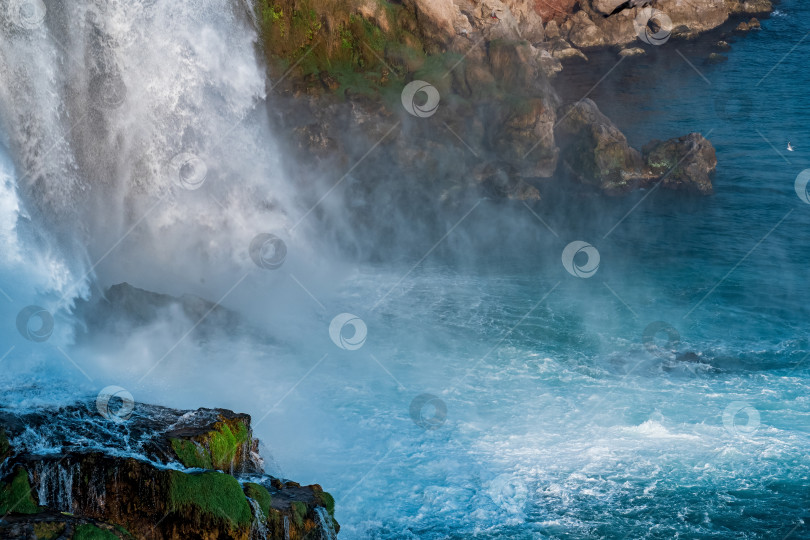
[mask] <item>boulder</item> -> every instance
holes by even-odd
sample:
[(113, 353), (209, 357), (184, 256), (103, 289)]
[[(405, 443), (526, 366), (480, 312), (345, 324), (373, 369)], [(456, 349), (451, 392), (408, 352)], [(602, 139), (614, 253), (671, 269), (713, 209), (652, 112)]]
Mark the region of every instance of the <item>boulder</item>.
[(755, 18), (751, 18), (748, 22), (744, 21), (739, 23), (735, 30), (739, 32), (748, 32), (748, 31), (761, 28), (761, 24), (759, 20)]
[(706, 195), (713, 194), (713, 188), (710, 177), (717, 167), (717, 160), (715, 150), (711, 143), (699, 133), (692, 133), (685, 136), (671, 139), (663, 142), (655, 140), (644, 146), (642, 150), (644, 161), (651, 174), (653, 181), (660, 181), (663, 187), (667, 189), (683, 191)]
[(561, 157), (569, 173), (580, 182), (596, 187), (605, 192), (614, 193), (628, 191), (641, 176), (644, 163), (639, 152), (630, 147), (624, 134), (601, 112), (593, 101), (586, 98), (569, 107), (563, 112), (563, 116), (557, 127), (556, 132), (561, 150)]
[(636, 47), (628, 47), (620, 50), (618, 54), (624, 57), (641, 56), (645, 54), (644, 48)]
[(573, 46), (583, 49), (591, 49), (601, 47), (608, 43), (604, 33), (593, 21), (585, 11), (578, 11), (563, 24), (561, 30), (566, 36)]
[(717, 165), (715, 150), (709, 141), (699, 134), (695, 133), (662, 142), (655, 140), (644, 146), (641, 153), (628, 145), (625, 135), (598, 109), (593, 101), (584, 99), (566, 109), (556, 131), (558, 143), (561, 148), (561, 159), (569, 176), (580, 182), (594, 187), (607, 194), (613, 195), (625, 193), (634, 189), (648, 187), (660, 182), (662, 188), (705, 195), (714, 193), (710, 177)]

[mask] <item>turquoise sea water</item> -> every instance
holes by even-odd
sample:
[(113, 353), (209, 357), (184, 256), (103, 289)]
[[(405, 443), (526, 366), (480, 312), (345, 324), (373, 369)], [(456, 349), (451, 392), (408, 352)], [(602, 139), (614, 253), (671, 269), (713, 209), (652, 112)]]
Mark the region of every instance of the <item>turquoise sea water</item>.
[[(319, 482), (336, 497), (342, 538), (810, 538), (810, 454), (810, 336), (807, 332), (810, 207), (794, 191), (795, 177), (810, 165), (810, 104), (804, 90), (810, 83), (810, 5), (785, 0), (760, 31), (735, 37), (726, 63), (710, 65), (703, 61), (714, 35), (693, 44), (673, 40), (645, 57), (625, 59), (590, 95), (638, 147), (652, 138), (663, 139), (699, 130), (716, 144), (718, 159), (714, 196), (690, 200), (655, 190), (608, 201), (591, 195), (551, 196), (532, 208), (484, 201), (460, 222), (467, 208), (447, 219), (449, 235), (421, 238), (427, 258), (375, 264), (342, 261), (332, 280), (308, 282), (306, 267), (323, 265), (317, 254), (290, 258), (290, 274), (264, 284), (261, 309), (297, 313), (271, 338), (213, 338), (165, 352), (174, 341), (155, 328), (96, 349), (71, 345), (67, 336), (59, 349), (38, 347), (19, 338), (13, 321), (20, 307), (50, 287), (57, 272), (30, 273), (26, 254), (7, 259), (0, 284), (13, 300), (2, 306), (10, 347), (4, 404), (17, 407), (64, 401), (112, 383), (127, 387), (138, 400), (180, 407), (223, 406), (252, 414), (270, 472), (304, 483)], [(567, 273), (560, 258), (567, 243), (585, 240), (599, 251), (601, 264), (593, 277), (581, 279)], [(356, 351), (337, 348), (327, 329), (334, 316), (343, 311), (357, 315), (369, 330), (366, 342)], [(571, 67), (571, 97), (583, 96), (615, 63), (615, 55), (593, 55), (587, 71)], [(651, 343), (643, 334), (657, 321), (673, 329), (678, 343), (659, 332)], [(88, 383), (65, 358), (77, 359), (94, 380)], [(417, 414), (410, 409), (421, 393), (433, 396)], [(157, 359), (163, 362), (153, 378), (140, 378)], [(2, 200), (10, 213), (14, 198), (7, 193)], [(25, 373), (25, 363), (35, 361), (40, 367)], [(487, 221), (495, 213), (509, 219)]]

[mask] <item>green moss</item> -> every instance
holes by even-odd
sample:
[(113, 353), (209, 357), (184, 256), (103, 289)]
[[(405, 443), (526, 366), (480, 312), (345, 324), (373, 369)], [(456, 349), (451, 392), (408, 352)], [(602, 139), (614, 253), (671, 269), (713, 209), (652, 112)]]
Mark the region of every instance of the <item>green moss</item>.
[(93, 524), (82, 524), (77, 527), (73, 536), (73, 540), (119, 540), (119, 537), (115, 534), (107, 530), (101, 529)]
[(247, 483), (244, 487), (245, 494), (249, 497), (257, 502), (263, 514), (266, 518), (270, 515), (269, 512), (272, 501), (272, 497), (266, 488), (260, 484), (252, 483)]
[(325, 507), (330, 515), (334, 516), (335, 505), (335, 501), (332, 495), (325, 491), (323, 491), (316, 495), (317, 502), (321, 505)]
[(10, 482), (4, 486), (0, 494), (0, 514), (14, 513), (27, 514), (34, 514), (40, 511), (33, 497), (27, 471), (23, 467), (18, 467), (14, 476)]
[(294, 524), (299, 528), (303, 527), (303, 521), (305, 516), (307, 512), (307, 507), (305, 503), (299, 501), (295, 501), (291, 503), (292, 516)]
[(54, 540), (62, 534), (65, 528), (65, 524), (58, 522), (41, 522), (33, 524), (33, 531), (37, 540)]
[[(363, 94), (378, 94), (387, 84), (390, 77), (399, 78), (414, 65), (421, 65), (424, 47), (420, 39), (413, 34), (418, 26), (414, 14), (400, 3), (389, 0), (374, 0), (377, 5), (375, 20), (369, 20), (355, 12), (356, 6), (351, 3), (335, 1), (304, 0), (255, 0), (261, 22), (261, 33), (266, 56), (274, 71), (285, 74), (290, 66), (294, 69), (293, 77), (297, 76), (309, 87), (320, 87), (319, 75), (323, 73), (339, 82), (339, 86), (328, 86), (343, 96), (348, 91)], [(395, 73), (389, 73), (388, 65), (393, 66)], [(399, 70), (404, 63), (409, 69)]]
[(243, 444), (247, 443), (249, 435), (245, 424), (241, 421), (236, 422), (236, 430), (233, 432), (228, 424), (223, 422), (219, 431), (212, 432), (211, 437), (209, 442), (213, 467), (219, 469), (224, 469), (229, 468), (237, 454), (239, 447)]
[(209, 451), (192, 441), (179, 439), (171, 439), (171, 445), (175, 453), (182, 464), (187, 467), (194, 468), (212, 469), (213, 468)]
[(249, 526), (252, 520), (251, 508), (239, 483), (235, 478), (227, 474), (212, 471), (201, 473), (185, 473), (172, 471), (169, 498), (169, 510), (175, 512), (196, 511), (209, 516), (226, 521), (234, 528)]
[(187, 467), (210, 469), (216, 469), (226, 471), (230, 469), (241, 447), (249, 442), (249, 432), (244, 422), (239, 419), (230, 423), (226, 421), (219, 422), (215, 430), (199, 437), (195, 440), (171, 439), (171, 445), (180, 462)]

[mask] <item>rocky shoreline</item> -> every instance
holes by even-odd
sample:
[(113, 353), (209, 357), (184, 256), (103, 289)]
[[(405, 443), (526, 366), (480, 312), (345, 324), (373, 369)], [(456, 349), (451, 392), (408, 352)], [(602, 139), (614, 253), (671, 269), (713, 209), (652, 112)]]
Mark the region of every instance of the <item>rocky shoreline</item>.
[(275, 540), (334, 539), (340, 527), (334, 519), (334, 499), (318, 485), (307, 486), (266, 475), (258, 451), (258, 440), (253, 438), (249, 416), (222, 409), (184, 411), (131, 402), (124, 390), (99, 400), (56, 409), (20, 414), (0, 410), (0, 537), (48, 540), (63, 539), (86, 540), (92, 539)]
[[(519, 0), (472, 2), (461, 0), (409, 0), (400, 4), (384, 1), (348, 1), (320, 5), (308, 2), (263, 0), (256, 5), (271, 76), (268, 83), (277, 112), (271, 116), (286, 153), (305, 165), (289, 172), (306, 185), (306, 179), (363, 164), (351, 173), (363, 195), (404, 182), (427, 193), (431, 200), (451, 200), (464, 195), (527, 201), (542, 200), (544, 191), (572, 182), (606, 195), (619, 195), (658, 184), (664, 189), (703, 195), (714, 193), (710, 178), (717, 165), (712, 144), (696, 132), (664, 141), (651, 141), (639, 149), (630, 148), (624, 135), (587, 96), (572, 105), (558, 93), (556, 81), (564, 79), (566, 62), (587, 62), (590, 51), (613, 50), (618, 61), (656, 47), (640, 40), (634, 22), (642, 8), (629, 9), (606, 18), (620, 0)], [(671, 39), (690, 39), (727, 23), (730, 18), (766, 14), (774, 8), (768, 0), (703, 0), (695, 2), (660, 0), (653, 5), (671, 19)], [(427, 95), (408, 96), (418, 109), (403, 106), (403, 91), (413, 80), (432, 91), (439, 102), (428, 111), (418, 110)], [(740, 32), (758, 27), (758, 20), (741, 20)], [(388, 178), (390, 170), (399, 170), (397, 179)]]

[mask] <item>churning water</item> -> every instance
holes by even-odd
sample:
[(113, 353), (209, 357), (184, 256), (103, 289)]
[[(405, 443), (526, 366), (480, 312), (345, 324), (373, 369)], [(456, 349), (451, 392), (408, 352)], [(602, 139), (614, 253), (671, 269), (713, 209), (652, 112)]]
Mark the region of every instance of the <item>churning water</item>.
[[(810, 166), (810, 106), (807, 102), (810, 5), (786, 0), (760, 31), (736, 40), (725, 64), (701, 63), (701, 45), (672, 41), (644, 58), (627, 60), (591, 95), (636, 144), (700, 130), (718, 147), (716, 196), (688, 201), (653, 190), (622, 200), (548, 200), (535, 208), (548, 227), (523, 207), (481, 202), (433, 252), (444, 231), (422, 240), (427, 259), (374, 265), (329, 257), (317, 244), (317, 221), (296, 236), (288, 230), (307, 210), (283, 176), (266, 119), (265, 82), (250, 18), (241, 3), (221, 1), (51, 2), (42, 24), (3, 20), (0, 93), (5, 148), (0, 155), (0, 227), (5, 252), (0, 270), (4, 406), (22, 408), (68, 402), (114, 383), (130, 390), (137, 400), (178, 407), (223, 406), (251, 414), (271, 472), (304, 483), (318, 482), (335, 495), (342, 538), (761, 538), (807, 537), (810, 409), (810, 337), (807, 330), (810, 207), (794, 190), (797, 175)], [(74, 344), (70, 304), (96, 287), (123, 281), (168, 294), (196, 293), (240, 312), (261, 333), (182, 340), (193, 322), (169, 311), (152, 324)], [(259, 233), (276, 234), (286, 240), (288, 259), (275, 271), (257, 271), (247, 246)], [(16, 314), (29, 305), (42, 305), (56, 317), (51, 338), (41, 344), (19, 337)], [(589, 279), (570, 275), (560, 258), (572, 241), (586, 241), (598, 250), (601, 265)], [(496, 212), (511, 212), (496, 250), (478, 234)], [(582, 94), (614, 61), (594, 56), (591, 73), (580, 73)]]

